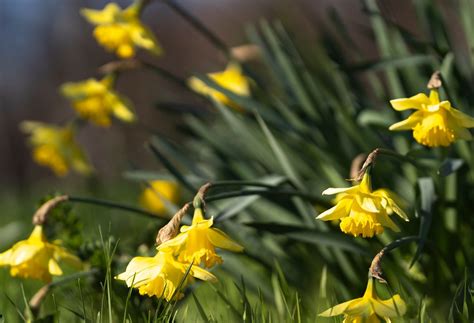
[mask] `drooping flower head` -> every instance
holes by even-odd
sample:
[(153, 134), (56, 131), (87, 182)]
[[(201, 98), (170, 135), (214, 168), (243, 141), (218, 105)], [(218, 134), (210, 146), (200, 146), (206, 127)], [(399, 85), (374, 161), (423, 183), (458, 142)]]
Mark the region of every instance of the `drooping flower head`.
[(346, 188), (330, 188), (321, 193), (324, 195), (330, 195), (337, 194), (335, 206), (318, 215), (317, 219), (325, 221), (332, 220), (340, 220), (340, 227), (343, 232), (354, 236), (371, 237), (384, 231), (385, 226), (395, 231), (399, 231), (398, 226), (389, 217), (394, 213), (398, 214), (403, 220), (408, 221), (408, 218), (404, 211), (397, 205), (391, 193), (385, 189), (380, 189), (372, 191), (369, 174), (366, 172), (360, 184)]
[(71, 124), (64, 127), (60, 127), (32, 121), (24, 121), (20, 126), (23, 131), (31, 135), (29, 141), (33, 148), (33, 160), (40, 165), (48, 167), (53, 170), (57, 176), (63, 176), (67, 174), (71, 168), (79, 173), (84, 174), (90, 173), (92, 169), (87, 160), (84, 153), (74, 138), (75, 132)]
[(150, 29), (142, 24), (139, 17), (140, 9), (138, 1), (136, 1), (127, 8), (122, 10), (116, 3), (108, 3), (103, 10), (82, 9), (81, 14), (85, 17), (87, 21), (96, 26), (93, 33), (97, 41), (110, 52), (114, 52), (119, 58), (132, 58), (135, 54), (135, 47), (140, 47), (145, 49), (156, 55), (160, 55), (162, 51), (156, 39)]
[(205, 267), (209, 268), (215, 265), (222, 263), (222, 258), (216, 252), (215, 248), (219, 248), (241, 253), (243, 247), (235, 242), (223, 232), (217, 228), (213, 228), (213, 218), (208, 219), (204, 219), (202, 209), (196, 207), (191, 226), (187, 226), (183, 225), (180, 230), (181, 233), (174, 238), (165, 242), (158, 247), (159, 251), (171, 252), (177, 255), (179, 261), (193, 263), (199, 265), (202, 263)]
[[(236, 63), (232, 62), (227, 65), (225, 70), (221, 72), (211, 73), (206, 75), (218, 85), (225, 89), (230, 91), (238, 95), (246, 97), (250, 96), (250, 85), (248, 80), (242, 72), (241, 67)], [(241, 109), (239, 106), (224, 94), (206, 84), (201, 80), (195, 77), (192, 77), (187, 81), (191, 89), (200, 94), (208, 96), (221, 103), (232, 107), (239, 110)]]
[(399, 317), (403, 316), (406, 311), (406, 305), (399, 295), (397, 294), (386, 300), (381, 300), (378, 296), (375, 289), (373, 278), (369, 278), (368, 284), (364, 295), (360, 298), (354, 299), (337, 305), (319, 314), (319, 316), (328, 317), (336, 316), (344, 314), (344, 323), (379, 323), (382, 319), (387, 322), (390, 322), (390, 318)]
[(132, 112), (133, 108), (130, 101), (113, 90), (114, 76), (108, 75), (101, 80), (89, 79), (80, 82), (66, 83), (61, 86), (61, 93), (72, 102), (73, 107), (81, 118), (88, 120), (99, 126), (106, 127), (110, 126), (112, 115), (125, 122), (131, 122), (135, 120), (135, 116)]
[(28, 239), (18, 242), (10, 249), (0, 254), (0, 266), (10, 266), (10, 274), (14, 277), (37, 279), (47, 282), (51, 281), (53, 276), (59, 276), (63, 274), (62, 270), (59, 263), (63, 262), (77, 268), (81, 268), (82, 265), (80, 259), (67, 251), (67, 250), (55, 243), (49, 243), (43, 233), (43, 226), (37, 225)]
[[(171, 253), (159, 251), (154, 257), (136, 257), (131, 260), (126, 269), (126, 271), (118, 275), (116, 279), (125, 281), (128, 287), (138, 288), (140, 295), (157, 296), (155, 297), (164, 298), (169, 302), (174, 296), (178, 299), (184, 295), (178, 289), (179, 287), (183, 288), (193, 281), (193, 277), (206, 281), (214, 282), (217, 280), (215, 276), (198, 266), (176, 261)], [(189, 268), (188, 276), (185, 275)]]
[(163, 180), (156, 180), (149, 183), (149, 187), (144, 190), (140, 198), (141, 204), (147, 209), (159, 215), (163, 215), (167, 212), (167, 207), (166, 202), (177, 204), (179, 200), (180, 192), (179, 185), (175, 181)]
[(390, 126), (389, 130), (413, 130), (413, 136), (416, 141), (421, 144), (429, 147), (448, 146), (456, 140), (461, 139), (468, 140), (472, 139), (472, 134), (465, 128), (470, 128), (474, 127), (474, 118), (471, 117), (452, 107), (449, 101), (440, 101), (438, 91), (432, 89), (429, 97), (422, 93), (416, 95), (409, 98), (396, 99), (390, 101), (393, 108), (398, 111), (402, 111), (410, 109), (415, 109), (416, 111), (406, 119)]

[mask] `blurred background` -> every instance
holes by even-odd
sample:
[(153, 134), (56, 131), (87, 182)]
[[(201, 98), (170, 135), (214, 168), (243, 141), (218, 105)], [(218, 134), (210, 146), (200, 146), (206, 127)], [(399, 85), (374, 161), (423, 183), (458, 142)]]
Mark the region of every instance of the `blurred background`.
[[(101, 77), (97, 72), (98, 67), (114, 59), (113, 55), (106, 52), (96, 42), (92, 35), (92, 27), (80, 16), (79, 11), (82, 7), (102, 9), (108, 1), (60, 0), (36, 1), (32, 0), (1, 0), (0, 5), (0, 33), (2, 41), (0, 47), (0, 145), (0, 187), (3, 192), (29, 194), (33, 187), (60, 183), (64, 188), (65, 182), (77, 185), (79, 180), (72, 174), (65, 179), (57, 179), (48, 169), (40, 167), (33, 163), (23, 134), (19, 131), (18, 124), (23, 120), (36, 120), (49, 123), (61, 123), (71, 118), (74, 113), (66, 99), (59, 94), (58, 88), (63, 82), (83, 80), (90, 77)], [(79, 137), (100, 177), (117, 178), (128, 166), (127, 161), (137, 165), (149, 163), (149, 156), (142, 144), (149, 134), (148, 128), (159, 129), (163, 133), (178, 138), (179, 113), (174, 113), (168, 109), (156, 109), (156, 103), (174, 103), (200, 111), (205, 109), (206, 103), (172, 83), (149, 72), (133, 71), (119, 79), (118, 90), (134, 101), (140, 122), (134, 125), (125, 125), (115, 122), (110, 130), (89, 126)], [(184, 0), (178, 2), (200, 19), (231, 47), (246, 44), (245, 26), (265, 17), (282, 19), (299, 44), (310, 48), (322, 36), (330, 36), (331, 31), (326, 29), (327, 12), (337, 9), (369, 58), (378, 54), (370, 40), (368, 16), (359, 2), (344, 0), (333, 1), (329, 0), (312, 1), (270, 0), (249, 1), (227, 0)], [(213, 45), (160, 1), (153, 1), (144, 12), (144, 21), (155, 32), (166, 54), (158, 59), (147, 55), (145, 59), (165, 68), (180, 77), (185, 78), (193, 74), (206, 73), (223, 69), (226, 62)], [(409, 8), (401, 8), (399, 1), (381, 1), (381, 9), (393, 19), (411, 29), (416, 29)], [(134, 84), (146, 84), (150, 82), (157, 84), (162, 91), (157, 92)], [(117, 1), (124, 8), (131, 1)], [(111, 165), (109, 160), (120, 161)]]

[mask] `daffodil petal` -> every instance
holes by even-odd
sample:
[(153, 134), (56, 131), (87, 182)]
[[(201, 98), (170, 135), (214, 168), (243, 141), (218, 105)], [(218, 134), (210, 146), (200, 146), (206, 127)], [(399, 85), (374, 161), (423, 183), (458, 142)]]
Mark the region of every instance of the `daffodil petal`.
[(357, 194), (355, 197), (356, 200), (358, 205), (364, 210), (368, 212), (377, 213), (381, 212), (380, 211), (372, 196), (368, 196), (364, 194)]
[(356, 299), (346, 308), (345, 312), (346, 314), (351, 315), (369, 316), (371, 311), (371, 304), (369, 300), (369, 299), (363, 297), (361, 298)]
[(87, 9), (85, 8), (80, 11), (81, 15), (89, 22), (96, 25), (113, 23), (115, 21), (115, 17), (122, 9), (115, 3), (110, 3), (105, 6), (103, 10), (99, 10)]
[(449, 112), (459, 123), (462, 127), (469, 128), (473, 128), (474, 126), (474, 118), (464, 113), (459, 110), (453, 108), (449, 110)]
[(22, 241), (16, 244), (13, 248), (11, 256), (11, 260), (10, 265), (12, 266), (16, 266), (20, 264), (29, 260), (37, 254), (44, 247), (40, 244), (32, 244), (27, 242), (27, 239), (26, 241)]
[(188, 237), (188, 233), (180, 233), (175, 237), (161, 244), (157, 247), (157, 250), (159, 250), (163, 252), (168, 252), (173, 251), (173, 249), (180, 246), (185, 243)]
[(209, 241), (216, 247), (223, 249), (229, 250), (235, 252), (242, 252), (244, 248), (240, 245), (232, 240), (227, 234), (220, 230), (216, 228), (210, 228), (207, 233)]
[(355, 300), (350, 300), (330, 308), (323, 312), (317, 315), (320, 316), (326, 317), (337, 316), (343, 314), (350, 304), (360, 299), (353, 299)]
[(348, 215), (353, 202), (352, 199), (342, 199), (333, 207), (319, 214), (316, 218), (317, 219), (326, 221), (339, 219)]
[(63, 274), (63, 272), (60, 267), (58, 263), (52, 258), (50, 258), (48, 262), (48, 270), (51, 275), (59, 276)]
[(390, 131), (409, 130), (413, 129), (416, 125), (422, 121), (421, 114), (416, 114), (421, 111), (417, 111), (406, 119), (402, 121), (396, 123), (390, 126), (389, 129)]
[(10, 265), (10, 261), (12, 253), (12, 251), (13, 250), (9, 249), (4, 252), (0, 254), (0, 266), (6, 266)]
[(191, 270), (191, 273), (194, 277), (204, 281), (215, 282), (217, 282), (217, 279), (213, 274), (206, 270), (197, 266), (193, 266)]
[(419, 109), (421, 108), (423, 104), (428, 105), (430, 104), (430, 99), (423, 93), (421, 93), (416, 95), (409, 98), (404, 98), (391, 100), (390, 102), (392, 106), (395, 110), (400, 111), (411, 109)]
[(138, 46), (146, 49), (156, 55), (160, 55), (162, 52), (162, 50), (153, 34), (150, 29), (145, 26), (139, 24), (131, 28), (131, 37), (134, 44)]
[(355, 191), (359, 188), (356, 186), (351, 186), (353, 187), (341, 188), (329, 188), (323, 191), (322, 194), (323, 195), (332, 195), (342, 193), (349, 193), (353, 191)]
[(123, 100), (118, 100), (112, 107), (113, 114), (119, 119), (126, 122), (132, 122), (135, 120), (135, 116), (127, 104), (125, 104)]
[(63, 262), (77, 269), (82, 268), (83, 265), (81, 259), (76, 256), (70, 253), (66, 250), (64, 248), (55, 246), (55, 258), (59, 261)]
[(381, 317), (394, 317), (403, 316), (406, 312), (407, 308), (405, 302), (401, 298), (398, 294), (387, 300), (383, 300), (373, 299), (371, 301), (376, 314)]

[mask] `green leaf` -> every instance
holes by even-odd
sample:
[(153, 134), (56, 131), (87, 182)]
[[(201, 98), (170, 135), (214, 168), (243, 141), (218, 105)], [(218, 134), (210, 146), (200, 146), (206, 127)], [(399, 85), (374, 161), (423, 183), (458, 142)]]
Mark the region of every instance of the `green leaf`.
[(432, 221), (432, 212), (433, 206), (437, 198), (434, 183), (432, 177), (424, 177), (418, 179), (418, 185), (420, 193), (420, 205), (419, 212), (420, 221), (419, 238), (418, 247), (414, 256), (410, 264), (410, 268), (417, 261), (422, 251), (427, 240), (428, 234), (429, 233)]
[(353, 238), (344, 236), (340, 234), (336, 234), (329, 232), (322, 232), (309, 229), (305, 227), (292, 225), (282, 224), (274, 222), (248, 222), (242, 224), (255, 228), (255, 229), (285, 236), (293, 240), (299, 241), (320, 246), (327, 246), (350, 251), (362, 254), (367, 254), (367, 251), (357, 244), (355, 243)]
[(210, 321), (198, 299), (194, 293), (192, 293), (193, 298), (195, 302), (197, 308), (202, 320), (205, 322), (210, 322)]

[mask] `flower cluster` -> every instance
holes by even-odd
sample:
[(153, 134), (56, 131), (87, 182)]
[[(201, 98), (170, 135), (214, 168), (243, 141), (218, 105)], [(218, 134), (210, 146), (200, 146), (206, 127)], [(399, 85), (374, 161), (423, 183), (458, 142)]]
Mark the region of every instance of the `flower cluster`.
[(194, 277), (206, 281), (217, 281), (215, 276), (199, 266), (209, 269), (215, 265), (222, 263), (222, 258), (216, 253), (216, 248), (224, 249), (235, 252), (243, 252), (243, 247), (236, 243), (222, 231), (213, 227), (213, 218), (205, 219), (201, 208), (195, 208), (194, 214), (191, 226), (182, 226), (179, 235), (163, 243), (157, 247), (158, 253), (152, 257), (136, 257), (131, 260), (124, 272), (118, 275), (115, 279), (124, 280), (129, 287), (138, 288), (140, 294), (152, 296), (162, 297), (169, 301), (175, 297), (179, 299), (183, 295), (181, 291), (184, 287), (193, 282)]

